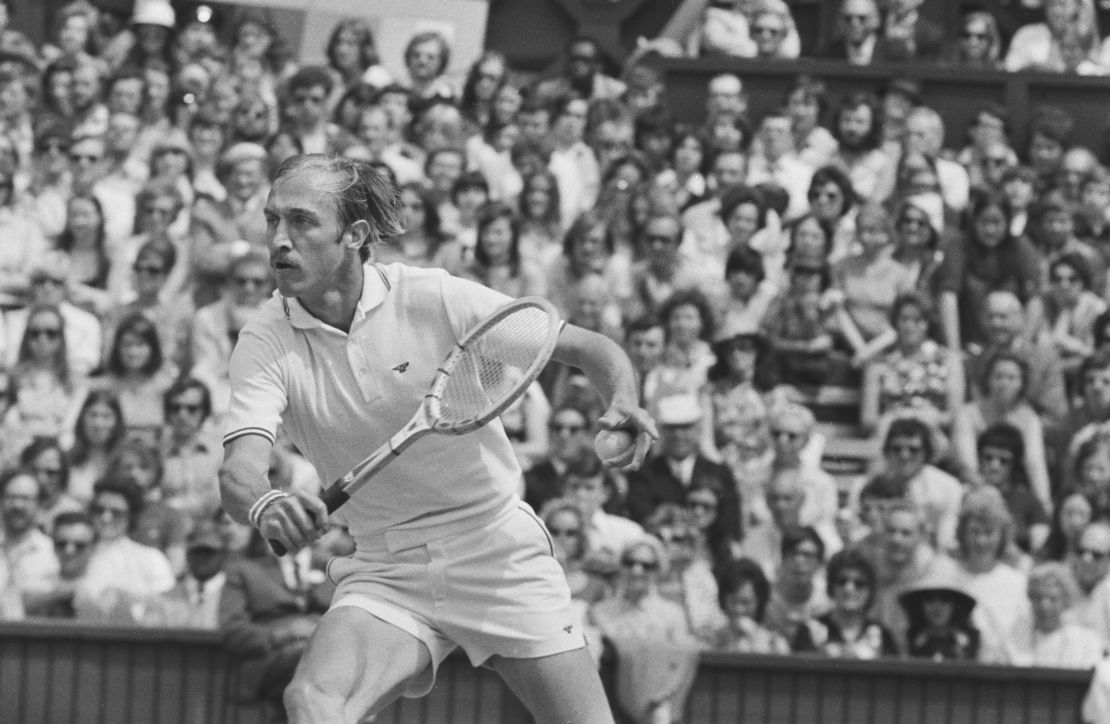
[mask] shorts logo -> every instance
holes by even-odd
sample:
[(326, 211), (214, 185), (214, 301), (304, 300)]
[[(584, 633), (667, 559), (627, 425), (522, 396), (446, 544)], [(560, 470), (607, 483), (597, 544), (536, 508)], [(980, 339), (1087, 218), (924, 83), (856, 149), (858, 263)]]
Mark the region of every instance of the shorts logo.
[(408, 368), (410, 363), (406, 361), (392, 368), (392, 370), (397, 372), (402, 373), (406, 372)]

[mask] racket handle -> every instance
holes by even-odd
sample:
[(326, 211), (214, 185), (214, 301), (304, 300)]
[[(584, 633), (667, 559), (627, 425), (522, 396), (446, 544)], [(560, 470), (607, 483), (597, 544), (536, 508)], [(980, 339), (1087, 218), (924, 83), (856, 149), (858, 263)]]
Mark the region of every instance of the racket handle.
[[(326, 506), (329, 515), (334, 512), (345, 503), (349, 500), (349, 495), (339, 485), (335, 484), (325, 490), (321, 497)], [(269, 544), (273, 552), (279, 557), (284, 556), (287, 550), (280, 542), (270, 539)], [(311, 513), (308, 514), (312, 517)]]

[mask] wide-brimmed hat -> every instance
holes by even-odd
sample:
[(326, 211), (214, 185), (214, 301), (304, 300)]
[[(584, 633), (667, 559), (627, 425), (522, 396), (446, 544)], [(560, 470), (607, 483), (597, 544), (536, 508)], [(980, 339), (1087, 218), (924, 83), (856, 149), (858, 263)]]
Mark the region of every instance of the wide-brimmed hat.
[(925, 601), (939, 597), (951, 602), (954, 608), (953, 617), (955, 621), (966, 622), (977, 604), (976, 599), (965, 591), (963, 585), (956, 577), (953, 571), (945, 570), (941, 569), (932, 571), (899, 596), (899, 602), (912, 621), (921, 617)]

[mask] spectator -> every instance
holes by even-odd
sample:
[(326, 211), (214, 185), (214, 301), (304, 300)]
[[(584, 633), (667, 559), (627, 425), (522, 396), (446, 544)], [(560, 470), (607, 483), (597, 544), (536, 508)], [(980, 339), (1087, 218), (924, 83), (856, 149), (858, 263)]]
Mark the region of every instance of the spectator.
[(979, 632), (970, 619), (976, 605), (976, 600), (964, 591), (959, 581), (938, 579), (919, 582), (901, 595), (900, 602), (906, 613), (909, 623), (907, 634), (907, 652), (910, 657), (930, 659), (934, 661), (975, 661), (979, 655), (980, 637)]
[(770, 585), (759, 564), (749, 559), (741, 559), (727, 562), (718, 573), (718, 587), (720, 604), (728, 619), (728, 625), (719, 632), (714, 650), (724, 652), (774, 654), (786, 654), (790, 652), (790, 645), (782, 636), (767, 629), (762, 623), (770, 594)]
[(596, 40), (585, 36), (577, 36), (570, 41), (562, 58), (562, 70), (559, 76), (540, 83), (536, 90), (537, 95), (553, 99), (568, 92), (588, 101), (620, 98), (626, 90), (624, 83), (603, 73), (603, 60), (601, 48)]
[(1093, 330), (1095, 319), (1106, 310), (1106, 305), (1092, 289), (1093, 283), (1090, 265), (1078, 251), (1067, 251), (1058, 255), (1049, 264), (1049, 285), (1043, 300), (1045, 331), (1061, 360), (1066, 375), (1073, 379), (1083, 362), (1093, 351), (1094, 337)]
[(657, 577), (667, 571), (666, 554), (660, 542), (649, 535), (626, 546), (622, 552), (621, 567), (616, 595), (596, 603), (591, 610), (591, 619), (615, 650), (617, 663), (616, 699), (621, 709), (635, 721), (675, 722), (682, 711), (696, 670), (698, 644), (691, 639), (684, 612), (679, 605), (662, 597), (657, 590)]
[(1076, 376), (1076, 383), (1079, 399), (1072, 405), (1057, 434), (1058, 443), (1055, 452), (1055, 456), (1061, 479), (1066, 479), (1071, 476), (1067, 469), (1069, 458), (1068, 448), (1079, 433), (1090, 425), (1104, 422), (1110, 419), (1110, 353), (1099, 349), (1082, 361)]
[(784, 217), (789, 219), (801, 216), (808, 209), (807, 196), (814, 169), (797, 156), (794, 141), (792, 121), (786, 110), (766, 113), (760, 121), (757, 141), (749, 158), (747, 183), (753, 186), (766, 183), (774, 184), (786, 190), (789, 196), (789, 204)]
[[(994, 291), (986, 299), (986, 323), (991, 345), (969, 359), (969, 375), (982, 381), (986, 365), (996, 352), (1013, 352), (1029, 370), (1024, 390), (1030, 403), (1045, 419), (1048, 424), (1054, 424), (1063, 419), (1068, 407), (1059, 358), (1051, 347), (1028, 342), (1024, 334), (1026, 328), (1025, 317), (1020, 302), (1013, 293), (1005, 291)], [(980, 396), (987, 394), (984, 387), (979, 390)]]
[(544, 506), (541, 515), (554, 543), (555, 554), (563, 568), (571, 591), (572, 601), (579, 602), (578, 608), (584, 624), (587, 620), (588, 607), (605, 596), (609, 588), (607, 578), (619, 565), (619, 556), (608, 558), (590, 557), (588, 553), (586, 534), (586, 520), (577, 504), (568, 498), (553, 498)]
[(714, 484), (722, 491), (719, 512), (722, 527), (733, 540), (740, 540), (740, 502), (736, 483), (727, 467), (708, 459), (698, 452), (699, 426), (703, 420), (703, 411), (697, 398), (692, 395), (673, 395), (659, 400), (656, 418), (662, 432), (658, 454), (628, 476), (629, 487), (627, 501), (630, 517), (642, 525), (662, 503), (681, 505), (684, 501), (685, 491), (696, 483)]
[(1028, 586), (1028, 597), (1032, 605), (1032, 620), (1021, 620), (1006, 640), (1008, 662), (1014, 665), (1082, 669), (1090, 669), (1103, 658), (1104, 647), (1091, 630), (1068, 621), (1063, 615), (1078, 597), (1079, 591), (1066, 566), (1059, 563), (1042, 563), (1030, 572)]
[(1107, 71), (1101, 64), (1101, 38), (1092, 0), (1047, 0), (1044, 4), (1044, 22), (1021, 26), (1011, 40), (1004, 64), (1005, 70), (1012, 72), (1026, 70), (1063, 73), (1077, 73), (1081, 75), (1102, 75)]
[(650, 372), (660, 364), (666, 340), (664, 327), (653, 314), (631, 319), (625, 326), (625, 350), (632, 362), (640, 381), (640, 389), (641, 405), (654, 396), (653, 391), (647, 388)]
[(875, 601), (876, 579), (874, 568), (865, 556), (853, 549), (835, 554), (829, 561), (827, 569), (827, 593), (831, 601), (831, 608), (826, 614), (806, 619), (798, 629), (791, 642), (792, 650), (800, 653), (817, 652), (829, 657), (867, 660), (897, 655), (899, 648), (892, 634), (883, 624), (871, 617), (871, 609)]
[(800, 55), (800, 41), (789, 6), (782, 0), (759, 0), (749, 12), (750, 24), (750, 34), (755, 46), (755, 59), (794, 59)]
[(133, 482), (106, 477), (95, 485), (91, 509), (97, 542), (90, 559), (85, 581), (91, 598), (88, 610), (77, 609), (77, 620), (92, 623), (126, 625), (141, 624), (146, 618), (148, 611), (153, 611), (157, 597), (174, 587), (175, 577), (169, 561), (160, 550), (135, 542), (130, 536), (142, 510), (142, 492)]
[(1038, 189), (1044, 190), (1051, 187), (1055, 180), (1066, 150), (1071, 146), (1075, 123), (1074, 117), (1066, 110), (1057, 106), (1042, 106), (1035, 109), (1029, 127), (1026, 155), (1037, 176)]
[(520, 223), (512, 208), (505, 204), (497, 202), (490, 202), (479, 207), (477, 214), (477, 240), (471, 261), (459, 274), (464, 277), (513, 297), (544, 294), (544, 281), (541, 270), (536, 263), (522, 255), (520, 247)]
[(86, 574), (95, 540), (95, 530), (89, 516), (84, 512), (69, 512), (60, 514), (56, 519), (52, 539), (53, 547), (58, 563), (56, 575), (47, 589), (27, 598), (26, 614), (31, 617), (75, 619), (77, 608), (87, 609), (89, 593), (86, 588)]
[(968, 494), (962, 505), (958, 530), (960, 579), (964, 581), (964, 590), (975, 598), (978, 604), (972, 619), (981, 635), (980, 659), (986, 662), (1003, 662), (1007, 659), (1004, 651), (1009, 633), (1016, 621), (1030, 612), (1022, 597), (1027, 577), (1019, 567), (1018, 552), (1014, 545), (1014, 526), (1013, 521), (999, 492), (990, 488), (980, 488)]
[(3, 537), (0, 541), (0, 552), (10, 584), (22, 601), (17, 610), (15, 602), (7, 601), (2, 605), (3, 618), (16, 617), (14, 612), (29, 608), (33, 610), (52, 588), (54, 579), (58, 576), (59, 562), (54, 552), (51, 538), (37, 527), (36, 523), (42, 511), (45, 490), (31, 471), (14, 469), (0, 477), (0, 519), (3, 523)]
[(226, 542), (213, 521), (205, 521), (197, 524), (186, 540), (186, 572), (173, 588), (162, 595), (161, 603), (163, 620), (162, 625), (179, 628), (219, 630), (219, 615), (222, 593), (227, 577), (224, 570), (226, 559)]
[(632, 297), (627, 303), (626, 317), (636, 317), (645, 314), (659, 314), (674, 295), (682, 295), (699, 286), (705, 288), (709, 281), (705, 277), (705, 267), (713, 264), (708, 260), (701, 260), (700, 264), (680, 254), (683, 232), (680, 220), (676, 217), (656, 212), (652, 214), (644, 224), (638, 243), (643, 259), (633, 264), (631, 271)]
[[(840, 165), (847, 171), (857, 196), (864, 199), (873, 199), (882, 169), (889, 161), (880, 146), (882, 130), (878, 101), (871, 93), (858, 92), (846, 95), (836, 112), (831, 130), (838, 143), (838, 148), (831, 161), (835, 165)], [(849, 2), (862, 2), (870, 4), (872, 0), (849, 0)]]
[(551, 154), (548, 168), (555, 177), (558, 185), (560, 204), (560, 216), (562, 223), (569, 226), (579, 215), (589, 211), (597, 201), (600, 188), (601, 170), (594, 152), (584, 141), (588, 106), (587, 101), (578, 96), (566, 95), (555, 99), (552, 113)]
[(83, 505), (68, 493), (69, 477), (69, 464), (63, 448), (57, 439), (52, 437), (35, 437), (21, 452), (19, 458), (19, 467), (34, 474), (41, 487), (41, 493), (36, 522), (37, 526), (47, 532), (51, 530), (54, 518), (62, 513), (83, 510)]
[(607, 513), (603, 507), (611, 503), (619, 505), (618, 493), (613, 479), (602, 466), (596, 455), (585, 455), (571, 465), (564, 475), (564, 493), (576, 503), (582, 515), (586, 542), (586, 553), (606, 559), (616, 559), (627, 543), (641, 537), (644, 532), (640, 525), (622, 516)]
[(583, 411), (571, 406), (559, 406), (553, 409), (548, 425), (549, 453), (547, 458), (536, 463), (524, 473), (524, 500), (536, 510), (542, 510), (549, 500), (563, 497), (566, 492), (566, 475), (569, 468), (594, 454), (590, 442), (593, 431), (592, 423)]
[(882, 543), (875, 561), (877, 576), (875, 607), (875, 617), (895, 636), (900, 648), (904, 647), (908, 622), (897, 598), (919, 581), (932, 576), (960, 576), (956, 562), (927, 543), (926, 521), (921, 511), (911, 501), (893, 501), (886, 505), (883, 517)]
[(993, 70), (1000, 68), (1002, 61), (1002, 39), (997, 20), (989, 11), (979, 9), (965, 10), (961, 20), (960, 37), (945, 50), (942, 60), (944, 64), (959, 68)]
[(333, 29), (326, 47), (326, 54), (336, 87), (344, 88), (360, 82), (366, 83), (375, 88), (386, 87), (392, 80), (388, 71), (380, 64), (378, 52), (372, 29), (366, 20), (358, 19), (345, 19), (338, 22)]
[(222, 459), (219, 446), (206, 427), (212, 413), (211, 393), (205, 384), (194, 378), (180, 377), (165, 391), (163, 398), (164, 413), (167, 423), (161, 442), (163, 473), (161, 485), (166, 503), (196, 520), (211, 517), (220, 504), (217, 482), (218, 469)]
[(967, 169), (972, 187), (986, 187), (1000, 189), (1003, 171), (1018, 165), (1018, 158), (1010, 144), (1010, 113), (1004, 105), (989, 102), (979, 108), (967, 131), (970, 144), (961, 150), (956, 160)]
[[(772, 474), (764, 492), (766, 514), (764, 519), (756, 521), (745, 533), (740, 549), (742, 555), (760, 564), (769, 580), (776, 581), (784, 565), (783, 547), (788, 538), (804, 528), (802, 520), (802, 509), (805, 502), (805, 493), (798, 471), (794, 469), (783, 469)], [(820, 538), (822, 551), (839, 550), (840, 542), (834, 529), (826, 524), (808, 528)], [(749, 508), (757, 508), (756, 502), (745, 500)]]
[(176, 366), (164, 358), (157, 331), (150, 320), (139, 313), (121, 321), (111, 345), (104, 374), (92, 383), (101, 389), (111, 390), (120, 400), (124, 423), (129, 433), (143, 435), (153, 441), (158, 440), (164, 420), (162, 396), (178, 373)]
[(825, 560), (825, 550), (821, 538), (812, 528), (802, 527), (785, 533), (782, 538), (780, 552), (782, 564), (773, 581), (771, 593), (763, 624), (772, 631), (782, 636), (789, 642), (793, 641), (807, 621), (823, 615), (831, 609), (831, 603), (824, 585), (823, 565)]
[(1095, 632), (1104, 647), (1110, 642), (1110, 548), (1110, 526), (1104, 521), (1089, 522), (1079, 533), (1075, 548), (1075, 554), (1069, 561), (1072, 576), (1078, 587), (1078, 595), (1073, 597), (1070, 614), (1074, 622)]
[(667, 298), (656, 312), (666, 331), (666, 341), (660, 362), (651, 372), (644, 388), (652, 391), (653, 397), (649, 401), (649, 409), (660, 402), (663, 397), (680, 394), (697, 395), (707, 381), (707, 371), (714, 361), (709, 341), (713, 338), (715, 323), (711, 306), (706, 296), (699, 288), (690, 287), (676, 291)]
[(91, 501), (93, 485), (107, 472), (108, 463), (124, 436), (125, 430), (122, 409), (118, 398), (113, 392), (106, 390), (93, 390), (87, 395), (79, 413), (73, 432), (73, 442), (68, 452), (69, 468), (68, 494), (85, 506)]
[(279, 707), (284, 688), (288, 685), (309, 637), (314, 630), (334, 591), (334, 586), (326, 581), (320, 571), (312, 571), (308, 565), (312, 549), (306, 548), (294, 555), (279, 558), (271, 553), (260, 533), (254, 530), (246, 556), (228, 563), (219, 606), (219, 624), (225, 647), (238, 661), (239, 695), (249, 700), (259, 700)]
[(801, 517), (802, 525), (831, 526), (838, 506), (836, 482), (820, 468), (820, 449), (823, 442), (815, 433), (817, 423), (812, 411), (800, 404), (788, 402), (781, 404), (773, 405), (769, 411), (769, 427), (775, 451), (774, 467), (776, 471), (797, 469), (805, 496)]
[(1069, 563), (1078, 557), (1078, 543), (1080, 534), (1093, 519), (1093, 508), (1090, 501), (1080, 492), (1074, 489), (1065, 489), (1058, 497), (1051, 524), (1045, 543), (1037, 553), (1038, 562), (1053, 561)]
[(846, 61), (852, 65), (863, 66), (886, 60), (884, 45), (880, 36), (881, 20), (878, 6), (875, 0), (842, 0), (837, 17), (836, 35), (832, 42), (818, 52), (818, 57)]
[(1027, 553), (1032, 553), (1041, 547), (1048, 533), (1049, 516), (1030, 488), (1025, 469), (1025, 452), (1021, 431), (1005, 422), (991, 426), (980, 434), (977, 441), (978, 462), (978, 478), (987, 485), (996, 488), (1002, 495), (1013, 522), (1013, 536), (1018, 548)]
[(980, 369), (979, 399), (965, 404), (956, 414), (953, 426), (953, 443), (957, 460), (966, 478), (970, 480), (978, 480), (977, 469), (976, 439), (989, 427), (998, 423), (1008, 423), (1020, 432), (1025, 449), (1023, 462), (1033, 494), (1046, 509), (1050, 509), (1052, 493), (1048, 476), (1044, 444), (1044, 429), (1040, 418), (1029, 404), (1029, 391), (1031, 384), (1030, 367), (1021, 355), (1003, 350), (994, 353)]

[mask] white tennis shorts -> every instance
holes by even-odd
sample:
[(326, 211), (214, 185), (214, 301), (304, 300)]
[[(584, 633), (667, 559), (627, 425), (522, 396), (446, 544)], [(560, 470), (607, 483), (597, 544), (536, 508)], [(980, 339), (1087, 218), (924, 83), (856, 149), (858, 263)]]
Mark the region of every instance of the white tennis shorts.
[(461, 646), (475, 667), (495, 655), (510, 658), (536, 658), (581, 648), (586, 644), (578, 619), (572, 609), (569, 589), (545, 527), (529, 506), (520, 502), (496, 515), (490, 522), (475, 529), (402, 550), (389, 551), (383, 542), (381, 550), (360, 550), (348, 557), (333, 559), (328, 566), (328, 577), (338, 586), (330, 608), (349, 606), (360, 608), (418, 638), (427, 646), (433, 662), (431, 668), (407, 683), (404, 696), (417, 697), (426, 694), (433, 686), (437, 667), (456, 646)]

